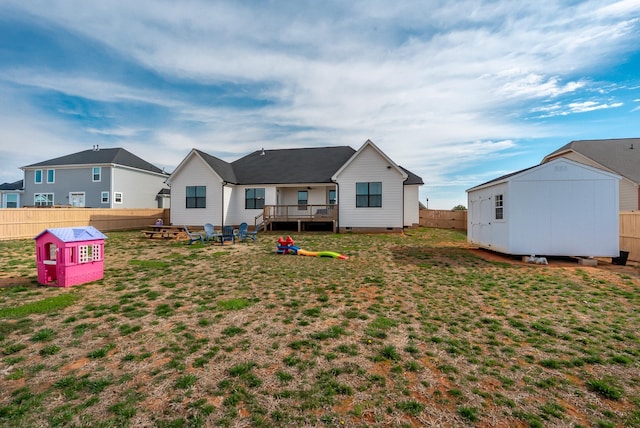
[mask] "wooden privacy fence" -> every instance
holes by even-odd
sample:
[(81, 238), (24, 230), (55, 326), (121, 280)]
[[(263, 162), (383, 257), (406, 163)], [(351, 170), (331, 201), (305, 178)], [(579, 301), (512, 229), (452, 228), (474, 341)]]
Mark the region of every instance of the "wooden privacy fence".
[(419, 214), (419, 222), (420, 226), (436, 228), (466, 230), (467, 226), (467, 211), (463, 210), (442, 210), (420, 209)]
[(640, 261), (640, 212), (621, 212), (620, 215), (619, 225), (620, 241), (620, 250), (629, 252), (628, 260)]
[(103, 232), (108, 231), (142, 229), (150, 224), (154, 224), (157, 218), (162, 218), (165, 224), (169, 224), (169, 209), (120, 209), (98, 208), (68, 208), (32, 208), (0, 209), (0, 240), (21, 239), (31, 239), (47, 228), (82, 226), (91, 225)]

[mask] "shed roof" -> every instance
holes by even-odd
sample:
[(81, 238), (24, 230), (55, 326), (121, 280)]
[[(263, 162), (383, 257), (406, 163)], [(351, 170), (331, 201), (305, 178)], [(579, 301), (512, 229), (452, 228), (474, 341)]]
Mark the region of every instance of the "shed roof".
[(572, 141), (546, 156), (543, 160), (544, 163), (550, 158), (569, 151), (574, 151), (592, 160), (606, 168), (636, 183), (640, 183), (640, 138), (626, 138), (622, 139), (584, 140)]
[(50, 233), (63, 242), (74, 242), (106, 239), (108, 238), (93, 226), (77, 226), (79, 227), (57, 228), (51, 228), (45, 229), (33, 239), (37, 239), (46, 233)]
[(52, 166), (87, 165), (115, 164), (162, 174), (166, 174), (163, 170), (133, 154), (122, 148), (101, 148), (99, 149), (91, 149), (56, 158), (36, 163), (22, 167), (23, 168), (30, 168)]

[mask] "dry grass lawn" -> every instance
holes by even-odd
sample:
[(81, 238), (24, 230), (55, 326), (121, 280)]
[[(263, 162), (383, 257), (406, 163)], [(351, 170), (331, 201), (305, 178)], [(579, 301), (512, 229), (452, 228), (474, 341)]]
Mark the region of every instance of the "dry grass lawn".
[(601, 427), (640, 426), (640, 269), (636, 266), (615, 267), (602, 262), (597, 268), (579, 266), (572, 261), (552, 260), (549, 266), (532, 265), (469, 248), (463, 233), (422, 228), (399, 235), (376, 235), (305, 233), (292, 235), (299, 247), (312, 251), (329, 250), (349, 255), (348, 260), (275, 254), (276, 234), (263, 233), (256, 244), (187, 246), (184, 241), (147, 240), (137, 232), (108, 233), (104, 280), (67, 289), (37, 286), (33, 240), (0, 242), (0, 427), (59, 427), (356, 426)]

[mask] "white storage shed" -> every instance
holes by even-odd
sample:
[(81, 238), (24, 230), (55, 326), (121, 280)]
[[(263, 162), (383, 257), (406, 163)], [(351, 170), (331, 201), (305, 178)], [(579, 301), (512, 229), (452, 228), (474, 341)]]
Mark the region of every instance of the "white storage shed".
[(615, 174), (563, 158), (555, 160), (501, 177), (467, 190), (468, 202), (468, 222), (467, 227), (468, 241), (480, 247), (515, 255), (597, 257), (619, 257), (619, 181), (621, 177)]

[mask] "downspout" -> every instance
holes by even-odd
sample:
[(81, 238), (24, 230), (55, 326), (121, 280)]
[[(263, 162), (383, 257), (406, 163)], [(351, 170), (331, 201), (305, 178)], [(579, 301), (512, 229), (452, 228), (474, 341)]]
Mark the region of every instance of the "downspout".
[(226, 186), (228, 183), (227, 181), (223, 181), (222, 183), (222, 187), (221, 198), (222, 199), (221, 204), (221, 230), (224, 226), (225, 220), (224, 221), (225, 216), (224, 203), (224, 190)]
[(338, 207), (336, 218), (336, 233), (340, 233), (340, 205), (339, 201), (340, 199), (339, 184), (336, 180), (334, 182), (336, 186), (336, 203)]

